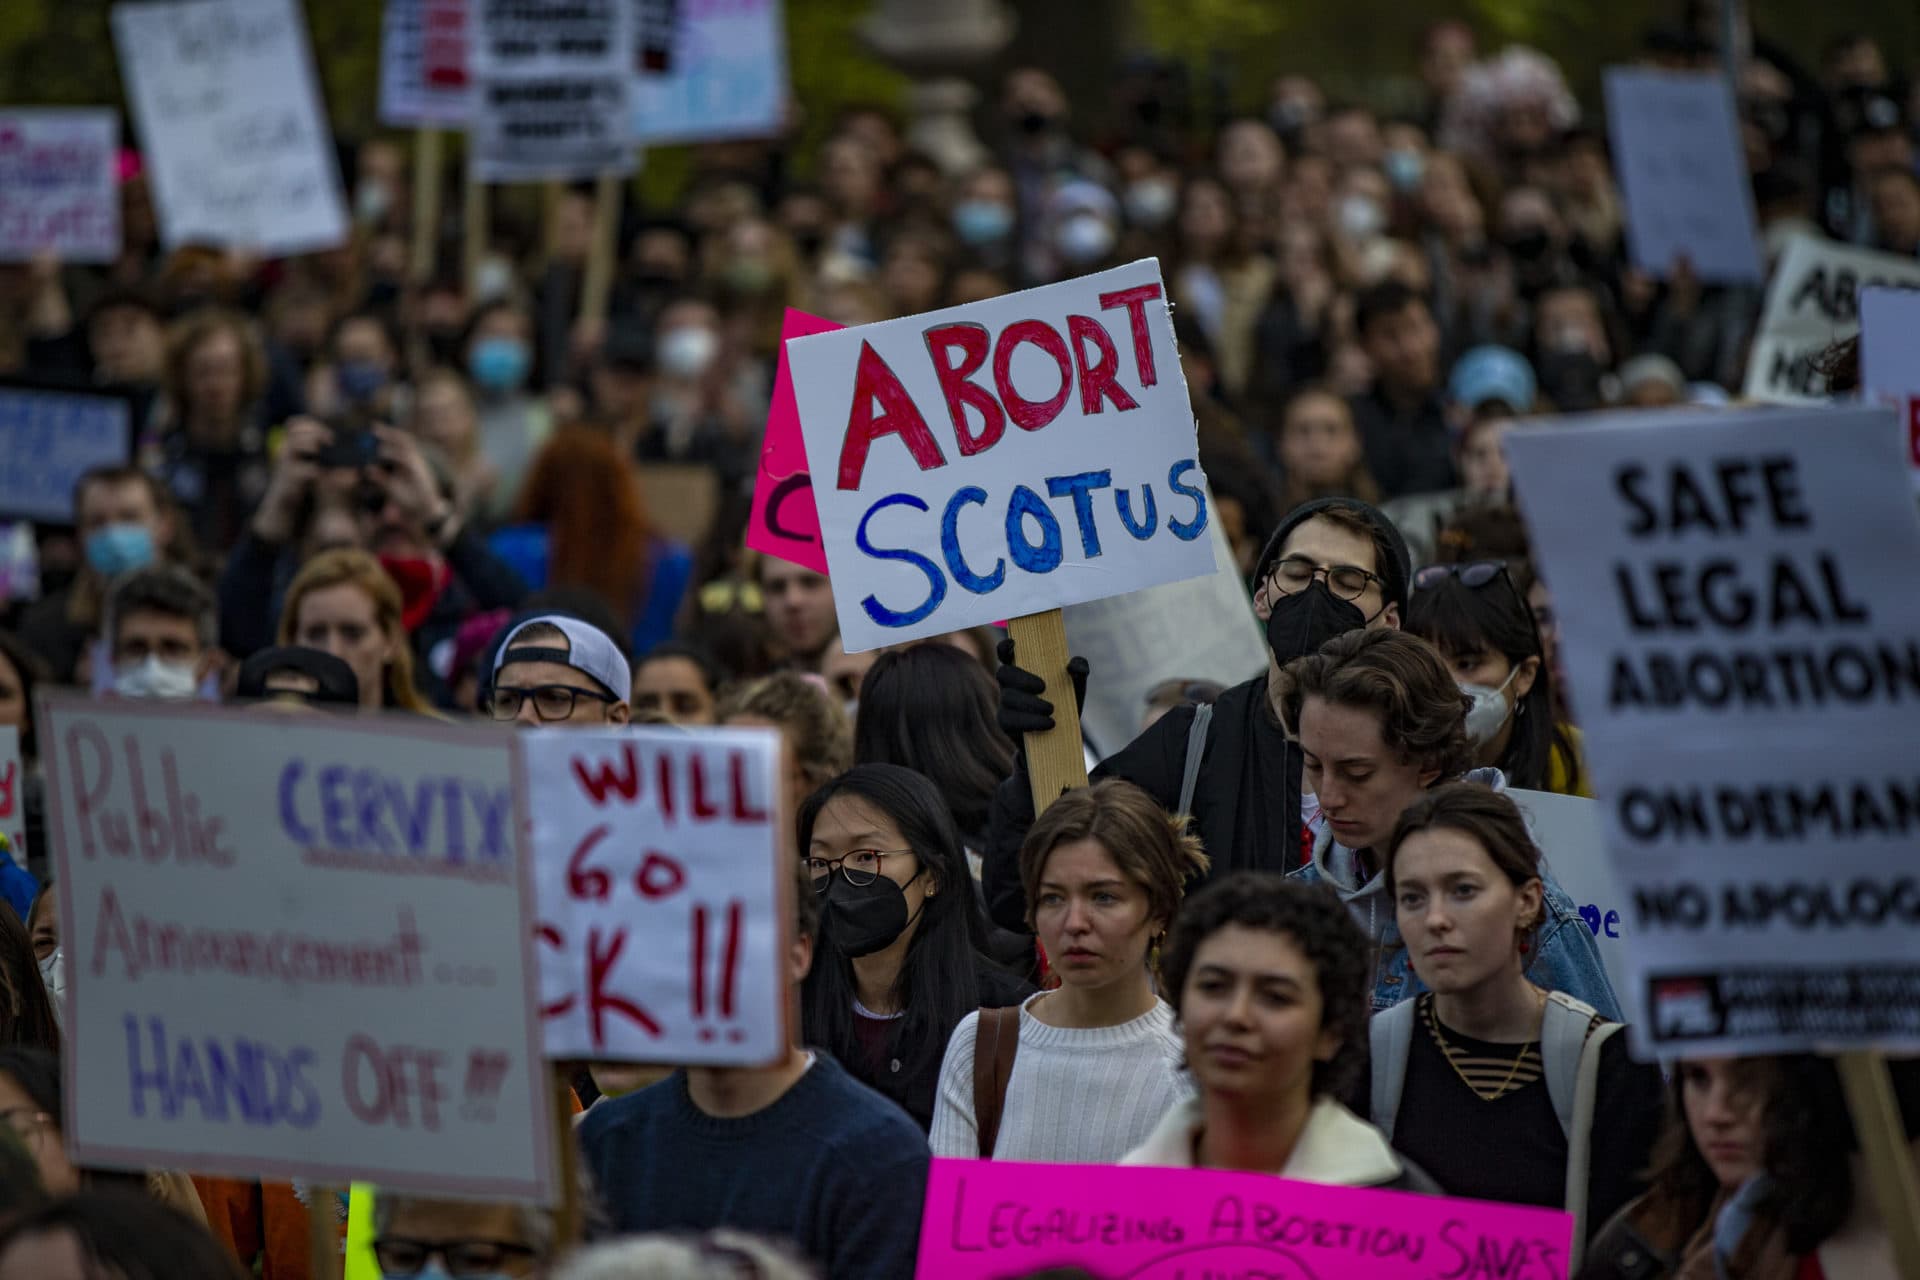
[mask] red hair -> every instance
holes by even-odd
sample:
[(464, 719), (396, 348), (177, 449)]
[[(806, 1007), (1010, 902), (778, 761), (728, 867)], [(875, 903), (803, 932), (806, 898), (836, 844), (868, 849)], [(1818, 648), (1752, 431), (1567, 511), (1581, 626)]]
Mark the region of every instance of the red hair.
[(645, 507), (635, 464), (622, 455), (609, 434), (591, 427), (571, 426), (560, 429), (539, 453), (527, 478), (519, 503), (519, 518), (545, 525), (548, 531), (548, 585), (589, 588), (624, 622), (636, 613), (650, 579), (649, 545), (654, 531)]

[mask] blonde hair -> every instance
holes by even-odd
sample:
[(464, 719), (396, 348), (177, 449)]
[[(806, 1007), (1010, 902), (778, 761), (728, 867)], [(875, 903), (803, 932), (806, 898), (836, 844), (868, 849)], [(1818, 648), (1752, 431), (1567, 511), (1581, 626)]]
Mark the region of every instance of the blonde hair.
[(743, 714), (771, 721), (781, 728), (809, 785), (818, 787), (847, 771), (853, 764), (852, 728), (844, 709), (827, 694), (823, 687), (807, 677), (792, 673), (777, 673), (728, 691), (721, 700), (716, 715), (721, 724)]
[(373, 602), (378, 625), (391, 644), (392, 653), (384, 668), (383, 705), (417, 713), (432, 714), (432, 708), (415, 686), (411, 646), (401, 622), (402, 602), (401, 591), (372, 555), (357, 549), (337, 549), (316, 554), (301, 569), (288, 588), (280, 617), (277, 642), (282, 645), (298, 645), (297, 630), (301, 605), (310, 593), (348, 584), (361, 589)]

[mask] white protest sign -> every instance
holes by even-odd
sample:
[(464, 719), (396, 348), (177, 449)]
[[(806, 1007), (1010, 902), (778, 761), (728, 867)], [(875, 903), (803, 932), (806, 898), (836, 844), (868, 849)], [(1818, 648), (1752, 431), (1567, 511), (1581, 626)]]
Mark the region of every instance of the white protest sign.
[(413, 718), (366, 719), (172, 706), (49, 695), (39, 702), (48, 809), (68, 974), (65, 1133), (77, 1162), (334, 1183), (363, 1178), (396, 1188), (493, 1199), (546, 1200), (552, 1186), (549, 1090), (534, 1006), (533, 920), (514, 802), (511, 736)]
[(109, 393), (59, 390), (0, 378), (0, 516), (63, 524), (72, 521), (72, 492), (80, 476), (96, 466), (126, 464), (131, 455), (132, 410), (127, 397)]
[(1920, 601), (1910, 582), (1920, 559), (1920, 525), (1889, 410), (1853, 409), (1604, 415), (1587, 424), (1515, 431), (1506, 444), (1540, 564), (1554, 591), (1574, 703), (1580, 710), (1608, 848), (1634, 944), (1626, 958), (1633, 996), (1650, 1014), (1634, 1031), (1641, 1051), (1764, 1053), (1836, 1046), (1920, 1047), (1920, 778), (1906, 762), (1920, 686)]
[(1920, 489), (1920, 288), (1896, 289), (1874, 287), (1863, 290), (1858, 301), (1861, 321), (1860, 352), (1862, 394), (1867, 401), (1883, 403), (1894, 408), (1905, 440), (1915, 485)]
[(1779, 403), (1819, 404), (1825, 396), (1825, 381), (1814, 365), (1832, 345), (1858, 333), (1858, 294), (1869, 285), (1920, 288), (1920, 260), (1844, 246), (1813, 235), (1793, 236), (1775, 266), (1758, 331), (1750, 354), (1742, 393), (1745, 398)]
[(1086, 658), (1094, 673), (1081, 714), (1081, 725), (1096, 746), (1109, 755), (1131, 742), (1140, 733), (1148, 691), (1169, 678), (1213, 680), (1231, 687), (1263, 672), (1269, 652), (1219, 522), (1211, 521), (1210, 532), (1217, 568), (1206, 576), (1071, 606), (1063, 610), (1069, 652)]
[(294, 0), (171, 0), (165, 3), (119, 3), (112, 9), (112, 25), (121, 71), (148, 167), (163, 241), (168, 248), (189, 244), (230, 246), (275, 257), (330, 249), (345, 242), (349, 232), (331, 134), (322, 108), (302, 14)]
[(1764, 272), (1751, 189), (1732, 95), (1724, 78), (1716, 73), (1678, 72), (1636, 67), (1613, 67), (1604, 72), (1604, 85), (1611, 149), (1618, 167), (1627, 215), (1627, 236), (1634, 266), (1660, 279), (1669, 275), (1677, 259), (1684, 256), (1699, 280), (1717, 283), (1760, 283)]
[(380, 118), (385, 125), (408, 128), (460, 127), (470, 119), (472, 108), (471, 82), (467, 70), (471, 29), (470, 0), (385, 0), (381, 47)]
[(479, 178), (491, 182), (586, 178), (633, 172), (636, 153), (630, 129), (634, 13), (631, 0), (472, 0), (476, 21), (472, 48), (476, 101), (471, 133)]
[(786, 119), (788, 83), (782, 10), (778, 0), (680, 0), (676, 39), (666, 73), (642, 72), (635, 80), (632, 132), (643, 146), (767, 136), (780, 131)]
[(117, 182), (119, 134), (116, 113), (111, 109), (0, 108), (0, 261), (24, 261), (47, 249), (68, 262), (111, 262), (121, 251), (120, 203)]
[(1594, 938), (1601, 960), (1630, 1023), (1640, 1019), (1624, 958), (1631, 930), (1627, 923), (1628, 907), (1606, 855), (1598, 802), (1585, 797), (1510, 788), (1504, 793), (1518, 805), (1553, 877), (1572, 900), (1584, 924)]
[(29, 851), (26, 839), (25, 796), (25, 775), (20, 750), (19, 731), (14, 726), (0, 727), (0, 834), (5, 834), (13, 860), (24, 869), (28, 865)]
[(855, 652), (1214, 573), (1216, 567), (1196, 434), (1157, 262), (1148, 259), (1078, 279), (907, 318), (793, 339), (786, 344), (843, 641)]
[(789, 937), (798, 852), (783, 845), (778, 780), (779, 738), (769, 731), (642, 728), (627, 730), (542, 730), (520, 735), (531, 823), (539, 936), (541, 1008), (548, 1057), (679, 1064), (765, 1065), (789, 1045), (785, 1014), (791, 983), (783, 940)]

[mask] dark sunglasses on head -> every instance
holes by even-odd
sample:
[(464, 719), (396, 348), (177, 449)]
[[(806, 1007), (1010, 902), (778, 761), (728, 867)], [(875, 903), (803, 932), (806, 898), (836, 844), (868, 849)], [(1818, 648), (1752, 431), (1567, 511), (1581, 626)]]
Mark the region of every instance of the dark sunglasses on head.
[(1506, 561), (1484, 560), (1457, 564), (1436, 564), (1420, 569), (1413, 578), (1413, 585), (1416, 590), (1430, 589), (1451, 578), (1458, 578), (1462, 585), (1471, 589), (1480, 589), (1507, 571)]

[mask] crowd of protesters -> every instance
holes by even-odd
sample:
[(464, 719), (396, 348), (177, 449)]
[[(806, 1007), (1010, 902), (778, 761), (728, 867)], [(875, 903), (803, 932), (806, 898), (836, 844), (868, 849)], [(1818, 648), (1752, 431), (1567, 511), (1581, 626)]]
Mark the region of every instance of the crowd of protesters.
[[(0, 268), (0, 373), (131, 396), (136, 453), (77, 484), (70, 521), (1, 536), (0, 722), (20, 728), (33, 863), (0, 872), (0, 1277), (309, 1276), (310, 1216), (346, 1218), (337, 1193), (307, 1186), (76, 1168), (63, 1149), (59, 1017), (65, 960), (46, 866), (31, 698), (49, 684), (125, 698), (233, 700), (538, 724), (751, 724), (779, 730), (799, 807), (790, 975), (801, 1038), (780, 1063), (750, 1070), (583, 1066), (574, 1079), (591, 1248), (571, 1250), (542, 1209), (379, 1196), (372, 1252), (384, 1277), (909, 1276), (930, 1155), (1229, 1169), (1568, 1208), (1585, 1277), (1869, 1278), (1894, 1274), (1832, 1066), (1813, 1056), (1635, 1063), (1597, 944), (1505, 788), (1592, 795), (1550, 599), (1514, 510), (1499, 438), (1512, 419), (1594, 409), (1725, 406), (1741, 384), (1762, 294), (1629, 264), (1609, 144), (1549, 58), (1440, 22), (1416, 50), (1422, 109), (1386, 116), (1286, 73), (1248, 114), (1207, 119), (1172, 69), (1139, 63), (1097, 109), (1071, 101), (1045, 69), (1012, 70), (987, 113), (989, 156), (957, 172), (908, 145), (903, 121), (882, 107), (846, 107), (807, 154), (783, 140), (704, 146), (675, 206), (623, 214), (609, 314), (579, 319), (594, 197), (564, 189), (538, 227), (496, 218), (483, 245), (463, 245), (449, 206), (436, 271), (410, 273), (410, 153), (387, 137), (342, 146), (354, 234), (337, 250), (275, 262), (197, 246), (162, 251), (137, 156), (123, 166), (124, 253), (98, 270), (47, 259)], [(1132, 742), (1092, 742), (1096, 782), (1036, 814), (1020, 738), (1053, 725), (1054, 706), (1006, 637), (984, 629), (880, 654), (845, 652), (826, 577), (743, 549), (784, 308), (856, 325), (987, 298), (1146, 256), (1160, 259), (1214, 502), (1271, 653), (1265, 669), (1224, 687), (1169, 665)], [(1920, 91), (1867, 35), (1836, 39), (1814, 62), (1753, 32), (1738, 87), (1741, 136), (1768, 251), (1798, 232), (1920, 257)], [(1658, 67), (1718, 69), (1718, 8), (1691, 0), (1641, 50)]]

